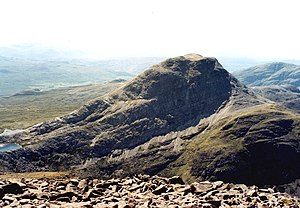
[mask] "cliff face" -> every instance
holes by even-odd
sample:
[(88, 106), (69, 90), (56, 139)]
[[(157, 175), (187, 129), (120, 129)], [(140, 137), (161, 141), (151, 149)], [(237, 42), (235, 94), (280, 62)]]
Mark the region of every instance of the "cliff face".
[[(274, 104), (254, 94), (233, 77), (213, 58), (207, 58), (194, 54), (173, 58), (153, 66), (142, 74), (118, 89), (84, 106), (71, 114), (46, 123), (39, 124), (11, 137), (1, 137), (2, 141), (16, 141), (22, 144), (25, 148), (14, 152), (0, 154), (1, 166), (2, 170), (25, 171), (48, 170), (65, 170), (71, 167), (82, 170), (86, 174), (92, 174), (103, 178), (108, 177), (122, 177), (138, 173), (159, 174), (167, 176), (180, 174), (185, 180), (220, 179), (237, 182), (260, 183), (257, 179), (258, 175), (251, 176), (252, 167), (265, 168), (254, 160), (262, 151), (251, 148), (251, 144), (264, 141), (271, 141), (275, 144), (269, 148), (273, 151), (280, 139), (290, 146), (292, 141), (295, 148), (289, 149), (295, 162), (299, 161), (299, 117), (294, 116), (282, 124), (281, 120), (286, 120), (291, 114), (280, 109)], [(299, 166), (282, 168), (290, 170), (290, 179), (279, 174), (280, 182), (284, 182), (298, 177), (297, 171)], [(279, 123), (272, 123), (273, 116), (279, 115)], [(265, 114), (264, 109), (273, 109), (269, 114)], [(246, 152), (251, 152), (250, 157), (242, 157)], [(268, 160), (272, 160), (277, 155), (272, 153)], [(245, 174), (239, 177), (237, 170)], [(272, 174), (266, 170), (265, 175)], [(234, 174), (238, 177), (227, 177)], [(284, 133), (280, 133), (283, 128)]]

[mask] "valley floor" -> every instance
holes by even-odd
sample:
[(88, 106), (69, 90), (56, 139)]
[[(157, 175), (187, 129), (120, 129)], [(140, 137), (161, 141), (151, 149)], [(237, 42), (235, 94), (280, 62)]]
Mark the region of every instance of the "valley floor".
[(300, 199), (284, 193), (275, 192), (273, 188), (261, 189), (255, 186), (248, 186), (241, 184), (234, 184), (224, 183), (220, 181), (214, 182), (202, 182), (185, 185), (180, 177), (164, 178), (156, 176), (139, 175), (130, 178), (120, 179), (101, 180), (90, 178), (81, 179), (71, 176), (66, 173), (31, 173), (27, 174), (9, 174), (1, 175), (0, 184), (0, 207), (23, 207), (56, 208), (63, 207), (67, 208), (80, 207), (170, 207), (204, 207), (208, 208), (221, 207), (299, 207)]
[(0, 97), (0, 134), (6, 129), (23, 129), (39, 123), (55, 119), (57, 117), (68, 114), (91, 100), (99, 97), (119, 87), (124, 82), (108, 82), (110, 83), (95, 84), (63, 88), (28, 95), (24, 94), (21, 94), (9, 97)]

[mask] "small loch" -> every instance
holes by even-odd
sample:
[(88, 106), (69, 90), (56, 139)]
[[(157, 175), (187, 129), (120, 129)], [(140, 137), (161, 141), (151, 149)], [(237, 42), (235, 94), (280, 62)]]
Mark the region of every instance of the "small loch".
[(0, 152), (7, 152), (20, 149), (22, 148), (22, 146), (18, 144), (14, 143), (9, 143), (1, 144), (0, 142)]

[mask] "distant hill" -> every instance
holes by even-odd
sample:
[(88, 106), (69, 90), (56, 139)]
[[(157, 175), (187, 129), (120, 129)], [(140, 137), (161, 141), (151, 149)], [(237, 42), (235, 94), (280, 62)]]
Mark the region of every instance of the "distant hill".
[(48, 60), (46, 61), (55, 60), (66, 60), (79, 59), (83, 59), (87, 58), (87, 55), (80, 51), (63, 49), (61, 47), (60, 49), (48, 47), (37, 44), (32, 44), (28, 43), (30, 44), (21, 44), (2, 46), (0, 48), (0, 56), (4, 57), (21, 59), (26, 60)]
[(40, 90), (42, 91), (54, 89), (61, 87), (73, 86), (104, 82), (120, 78), (127, 79), (132, 78), (133, 75), (124, 71), (116, 71), (101, 63), (82, 60), (65, 61), (31, 60), (7, 57), (0, 57), (0, 96), (9, 96), (24, 91)]
[(54, 89), (61, 87), (65, 87), (92, 84), (118, 79), (129, 79), (133, 77), (137, 74), (145, 70), (152, 65), (163, 60), (161, 57), (152, 57), (130, 58), (103, 60), (103, 57), (98, 57), (98, 59), (92, 59), (86, 54), (82, 52), (64, 49), (59, 49), (47, 47), (35, 44), (19, 44), (21, 45), (0, 46), (0, 96), (9, 96), (24, 91), (38, 90), (42, 91)]
[(65, 61), (57, 60), (32, 60), (0, 56), (0, 96), (9, 96), (24, 91), (40, 90), (42, 91), (54, 89), (61, 87), (65, 87), (98, 83), (118, 79), (131, 79), (135, 74), (145, 70), (150, 66), (157, 62), (161, 58), (132, 58), (116, 60), (90, 61), (92, 60), (63, 60)]
[(256, 66), (247, 69), (235, 72), (232, 74), (236, 77), (242, 82), (248, 86), (259, 86), (282, 85), (292, 85), (296, 87), (300, 88), (300, 66), (297, 65), (280, 62), (276, 62), (272, 63)]
[(217, 57), (220, 62), (224, 68), (230, 72), (233, 72), (249, 68), (250, 67), (260, 64), (260, 62), (256, 60), (247, 58), (228, 57)]

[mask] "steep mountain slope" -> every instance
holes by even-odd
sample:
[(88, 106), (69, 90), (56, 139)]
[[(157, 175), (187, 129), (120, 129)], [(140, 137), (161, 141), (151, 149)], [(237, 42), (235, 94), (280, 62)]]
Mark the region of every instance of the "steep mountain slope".
[(249, 68), (245, 70), (238, 71), (233, 73), (239, 80), (248, 86), (259, 86), (282, 85), (292, 85), (299, 88), (300, 86), (300, 66), (281, 62), (274, 62), (276, 63), (271, 63), (257, 66)]
[(273, 103), (253, 93), (232, 76), (213, 58), (207, 58), (193, 54), (169, 59), (151, 68), (130, 82), (110, 93), (88, 104), (68, 115), (49, 122), (34, 126), (13, 136), (0, 136), (0, 141), (21, 143), (26, 148), (13, 152), (0, 154), (0, 170), (20, 171), (80, 169), (82, 174), (95, 175), (101, 178), (132, 175), (137, 173), (158, 174), (167, 176), (179, 174), (188, 181), (207, 179), (249, 183), (284, 183), (300, 177), (299, 136), (300, 131), (299, 116), (277, 106)]
[(275, 104), (265, 103), (252, 103), (253, 106), (246, 106), (247, 99), (242, 96), (233, 98), (220, 111), (208, 118), (203, 120), (197, 125), (180, 132), (171, 132), (164, 136), (155, 137), (148, 142), (131, 150), (115, 150), (108, 156), (87, 164), (88, 173), (92, 172), (103, 177), (119, 176), (123, 177), (135, 173), (159, 174), (166, 176), (180, 175), (185, 181), (210, 180), (220, 180), (238, 183), (253, 184), (261, 185), (264, 184), (282, 184), (300, 177), (299, 153), (300, 117), (296, 114), (280, 107)]
[(274, 85), (272, 86), (262, 86), (252, 87), (251, 89), (256, 93), (273, 101), (280, 103), (286, 107), (294, 110), (299, 113), (300, 113), (300, 91), (298, 88), (291, 86), (278, 86)]

